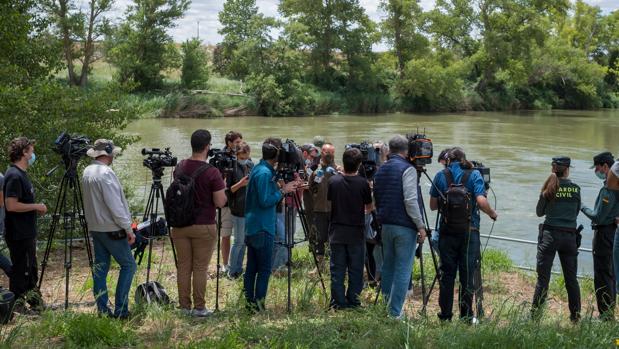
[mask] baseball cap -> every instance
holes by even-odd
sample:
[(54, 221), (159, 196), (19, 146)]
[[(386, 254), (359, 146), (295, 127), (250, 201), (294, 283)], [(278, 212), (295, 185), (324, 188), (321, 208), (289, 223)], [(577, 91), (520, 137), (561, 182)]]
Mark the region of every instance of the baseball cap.
[(611, 152), (602, 152), (594, 157), (593, 160), (594, 164), (589, 168), (591, 169), (595, 168), (596, 165), (610, 164), (608, 165), (611, 166), (614, 161), (614, 158)]
[(552, 164), (560, 166), (571, 167), (571, 160), (569, 157), (565, 156), (558, 156), (552, 158)]

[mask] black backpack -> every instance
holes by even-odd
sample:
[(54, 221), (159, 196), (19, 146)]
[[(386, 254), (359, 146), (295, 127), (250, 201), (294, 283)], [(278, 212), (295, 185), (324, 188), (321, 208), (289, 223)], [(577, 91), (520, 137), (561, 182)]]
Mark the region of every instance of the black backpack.
[(170, 304), (170, 299), (165, 289), (159, 282), (155, 281), (151, 281), (146, 283), (141, 284), (136, 288), (135, 295), (135, 299), (136, 303), (142, 303), (146, 302), (147, 304), (156, 303), (163, 305)]
[(182, 162), (175, 168), (176, 176), (166, 191), (166, 196), (164, 202), (164, 207), (169, 226), (178, 228), (190, 226), (194, 224), (196, 216), (195, 181), (200, 175), (212, 166), (206, 163), (200, 167), (190, 176), (185, 174), (180, 170)]
[(472, 196), (469, 190), (467, 189), (466, 184), (472, 171), (470, 170), (465, 170), (462, 176), (460, 183), (454, 183), (453, 175), (450, 169), (448, 168), (443, 171), (447, 182), (448, 189), (441, 201), (441, 213), (442, 217), (440, 233), (454, 234), (459, 233), (469, 233), (471, 224), (472, 206), (471, 200)]

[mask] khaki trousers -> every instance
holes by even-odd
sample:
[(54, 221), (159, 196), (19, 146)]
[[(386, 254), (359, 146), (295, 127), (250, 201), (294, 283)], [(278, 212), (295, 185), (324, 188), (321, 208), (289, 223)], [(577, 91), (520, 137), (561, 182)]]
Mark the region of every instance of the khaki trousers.
[(195, 309), (205, 309), (205, 296), (208, 266), (216, 245), (217, 237), (216, 225), (193, 225), (186, 227), (172, 229), (172, 234), (177, 254), (177, 281), (180, 307), (184, 309), (191, 309), (192, 305), (192, 298)]

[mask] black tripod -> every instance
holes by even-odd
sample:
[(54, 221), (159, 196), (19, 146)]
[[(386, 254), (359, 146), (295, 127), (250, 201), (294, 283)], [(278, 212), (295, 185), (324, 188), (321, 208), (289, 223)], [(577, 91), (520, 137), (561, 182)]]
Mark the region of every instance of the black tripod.
[[(292, 271), (292, 250), (295, 245), (309, 240), (309, 234), (310, 226), (309, 224), (299, 197), (296, 192), (292, 192), (285, 195), (283, 204), (284, 206), (285, 230), (285, 240), (283, 244), (287, 249), (287, 312), (291, 313), (291, 293)], [(296, 215), (295, 214), (295, 206), (298, 207), (298, 214), (304, 234), (304, 240), (297, 242), (294, 239), (294, 231)], [(314, 249), (311, 249), (312, 256), (317, 270), (322, 289), (326, 300), (327, 297), (327, 292), (326, 288), (318, 260)], [(290, 204), (286, 203), (286, 198), (292, 198), (292, 202)]]
[[(146, 283), (150, 283), (150, 274), (152, 262), (152, 257), (153, 242), (159, 234), (157, 232), (157, 221), (159, 209), (159, 202), (165, 199), (161, 178), (163, 177), (163, 167), (157, 167), (152, 169), (152, 175), (153, 183), (152, 183), (143, 219), (144, 222), (150, 219), (149, 235), (143, 237), (148, 245), (148, 251)], [(173, 240), (170, 234), (169, 227), (166, 223), (165, 231), (169, 238), (171, 244), (175, 265), (177, 265), (177, 258)], [(136, 249), (133, 257), (137, 260), (137, 264), (140, 265), (143, 258), (145, 247)]]
[[(59, 191), (56, 200), (43, 260), (41, 264), (41, 272), (38, 284), (39, 290), (42, 284), (45, 272), (49, 259), (54, 237), (59, 228), (61, 216), (62, 218), (62, 227), (64, 234), (64, 258), (65, 280), (65, 299), (64, 306), (65, 310), (68, 308), (70, 272), (72, 267), (73, 253), (73, 233), (79, 228), (83, 237), (88, 259), (91, 274), (93, 274), (93, 260), (89, 234), (84, 214), (82, 193), (80, 183), (77, 177), (77, 167), (80, 157), (64, 159), (65, 168), (65, 172), (61, 181)], [(55, 171), (56, 167), (46, 174), (49, 176)]]

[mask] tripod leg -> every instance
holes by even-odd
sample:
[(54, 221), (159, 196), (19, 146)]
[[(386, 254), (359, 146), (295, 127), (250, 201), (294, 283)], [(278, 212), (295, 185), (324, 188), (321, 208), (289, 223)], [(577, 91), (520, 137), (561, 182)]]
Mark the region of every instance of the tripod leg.
[[(167, 230), (167, 234), (169, 238), (170, 243), (172, 250), (175, 266), (177, 268), (178, 264), (176, 252), (174, 243), (169, 226), (167, 224), (168, 220), (167, 219), (167, 213), (165, 209), (165, 204), (164, 207), (164, 216), (166, 220), (166, 225), (165, 229)], [(158, 191), (159, 189), (159, 194), (162, 200), (165, 200), (164, 192), (162, 186), (159, 186)]]
[[(422, 300), (422, 304), (427, 295), (425, 277), (425, 272), (423, 252), (423, 243), (422, 243), (420, 244), (419, 245), (419, 252), (420, 250), (419, 258), (421, 282)], [(425, 314), (425, 308), (426, 307), (422, 306), (422, 314)]]
[(220, 243), (221, 235), (222, 217), (221, 208), (218, 208), (217, 211), (218, 216), (217, 223), (217, 243), (216, 245), (217, 251), (216, 282), (216, 293), (215, 310), (218, 311), (219, 309), (219, 293), (220, 271)]
[(78, 210), (77, 212), (79, 216), (79, 221), (84, 239), (84, 243), (86, 250), (90, 269), (92, 274), (94, 275), (94, 270), (93, 263), (94, 265), (92, 247), (90, 243), (90, 237), (89, 232), (85, 218), (84, 213), (84, 208), (82, 192), (80, 182), (76, 180), (76, 186), (78, 193)]

